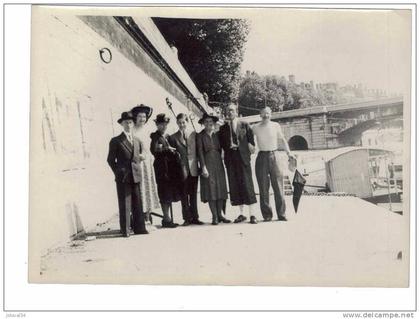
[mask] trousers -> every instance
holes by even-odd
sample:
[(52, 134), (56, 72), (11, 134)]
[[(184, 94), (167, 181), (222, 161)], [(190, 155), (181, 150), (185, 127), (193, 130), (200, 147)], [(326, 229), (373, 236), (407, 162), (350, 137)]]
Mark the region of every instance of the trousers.
[(270, 220), (273, 216), (273, 212), (269, 200), (269, 195), (270, 183), (273, 189), (277, 216), (280, 217), (285, 215), (286, 205), (284, 195), (284, 187), (283, 174), (276, 155), (277, 151), (260, 151), (257, 156), (255, 167), (257, 181), (259, 186), (260, 200), (260, 207), (262, 215), (265, 220)]

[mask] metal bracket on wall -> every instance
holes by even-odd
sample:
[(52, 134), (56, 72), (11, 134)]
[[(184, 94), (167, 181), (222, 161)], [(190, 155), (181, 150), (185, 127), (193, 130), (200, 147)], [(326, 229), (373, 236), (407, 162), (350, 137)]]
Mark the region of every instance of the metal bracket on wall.
[[(109, 64), (112, 60), (112, 54), (109, 48), (103, 48), (99, 50), (99, 54), (101, 59), (104, 63)], [(106, 53), (108, 54), (105, 54)]]

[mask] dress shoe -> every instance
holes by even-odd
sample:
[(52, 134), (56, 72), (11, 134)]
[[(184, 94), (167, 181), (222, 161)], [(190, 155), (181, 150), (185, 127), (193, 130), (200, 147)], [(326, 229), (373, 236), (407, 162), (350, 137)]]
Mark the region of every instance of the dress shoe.
[(246, 221), (247, 218), (243, 215), (241, 213), (234, 221), (234, 223), (240, 223), (244, 221)]
[(218, 225), (218, 222), (216, 221), (214, 221), (210, 224), (214, 225)]
[(253, 224), (257, 224), (258, 223), (256, 217), (255, 216), (251, 216), (250, 219), (250, 223)]
[(134, 232), (135, 235), (148, 234), (150, 233), (145, 229), (143, 230), (142, 230)]
[(174, 223), (171, 221), (168, 222), (162, 221), (162, 228), (175, 228), (180, 225), (176, 224), (178, 223)]
[(183, 226), (187, 226), (191, 225), (191, 222), (187, 221), (183, 221), (185, 222), (181, 225)]
[(196, 225), (203, 225), (204, 223), (202, 221), (198, 220), (194, 220), (190, 223)]
[(273, 219), (271, 218), (264, 218), (263, 222), (264, 221), (265, 222), (269, 222)]
[(219, 217), (219, 221), (223, 223), (231, 223), (231, 221), (223, 217), (221, 217), (220, 219)]
[(279, 216), (278, 219), (280, 221), (287, 221), (287, 218), (284, 216)]
[(122, 236), (126, 238), (130, 237), (130, 233), (123, 233)]

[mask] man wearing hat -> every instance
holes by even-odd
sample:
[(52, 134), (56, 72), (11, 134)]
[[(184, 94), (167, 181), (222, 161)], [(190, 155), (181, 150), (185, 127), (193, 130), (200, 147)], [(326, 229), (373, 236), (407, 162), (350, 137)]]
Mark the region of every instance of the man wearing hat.
[(134, 124), (132, 114), (128, 112), (123, 112), (118, 122), (123, 127), (123, 132), (119, 135), (111, 139), (109, 146), (109, 151), (107, 161), (115, 176), (115, 180), (117, 188), (117, 192), (119, 209), (119, 218), (121, 234), (125, 237), (130, 237), (130, 212), (132, 216), (133, 225), (131, 227), (135, 234), (146, 234), (148, 233), (145, 227), (144, 215), (142, 213), (140, 194), (140, 188), (139, 184), (141, 176), (140, 171), (140, 164), (143, 159), (140, 154), (142, 148), (141, 143), (132, 133)]

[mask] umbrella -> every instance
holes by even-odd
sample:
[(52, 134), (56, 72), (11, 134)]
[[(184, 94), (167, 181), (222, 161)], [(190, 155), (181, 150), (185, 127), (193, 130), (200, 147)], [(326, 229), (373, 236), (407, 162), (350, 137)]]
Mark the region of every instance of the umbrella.
[(166, 100), (165, 100), (168, 107), (176, 119), (176, 115), (172, 107), (172, 103), (170, 101), (168, 97), (167, 96)]
[(295, 211), (296, 214), (297, 212), (298, 206), (306, 181), (305, 179), (298, 170), (296, 170), (294, 175), (293, 182), (293, 204)]

